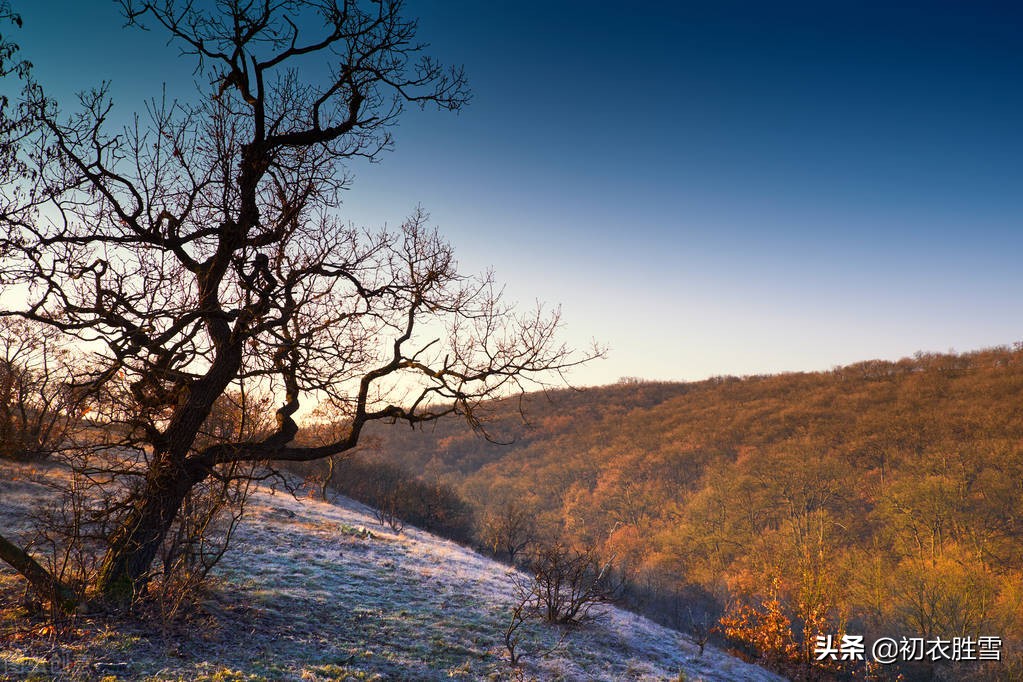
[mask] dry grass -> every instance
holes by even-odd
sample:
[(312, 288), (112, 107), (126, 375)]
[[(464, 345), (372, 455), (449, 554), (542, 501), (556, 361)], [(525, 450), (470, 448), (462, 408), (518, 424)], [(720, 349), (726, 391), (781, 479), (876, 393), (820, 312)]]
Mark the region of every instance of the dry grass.
[[(129, 619), (87, 613), (52, 629), (44, 617), (28, 617), (20, 605), (23, 587), (11, 570), (0, 567), (0, 680), (188, 680), (228, 682), (238, 680), (430, 680), (435, 679), (650, 680), (768, 680), (775, 676), (709, 648), (701, 658), (688, 638), (635, 615), (610, 608), (599, 622), (567, 631), (533, 622), (523, 627), (520, 647), (526, 658), (521, 668), (509, 667), (502, 639), (515, 594), (508, 568), (457, 545), (412, 528), (399, 535), (380, 527), (369, 510), (346, 499), (333, 505), (260, 489), (254, 494), (248, 516), (238, 530), (234, 546), (216, 570), (214, 582), (184, 619), (171, 626), (143, 614)], [(39, 476), (55, 474), (0, 464), (0, 522), (6, 532), (25, 537), (28, 529), (17, 525), (48, 493)]]

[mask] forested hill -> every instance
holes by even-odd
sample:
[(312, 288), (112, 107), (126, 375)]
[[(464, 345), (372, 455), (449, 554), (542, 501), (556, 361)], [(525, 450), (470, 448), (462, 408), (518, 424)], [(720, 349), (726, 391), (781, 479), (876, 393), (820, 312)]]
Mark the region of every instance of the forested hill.
[(574, 545), (596, 545), (625, 564), (636, 581), (660, 596), (694, 589), (732, 606), (725, 620), (736, 642), (746, 641), (750, 651), (768, 646), (756, 640), (757, 625), (776, 615), (792, 622), (793, 650), (776, 652), (783, 658), (804, 655), (808, 639), (817, 632), (836, 631), (846, 618), (851, 632), (916, 636), (995, 633), (1019, 643), (1023, 598), (1023, 349), (1018, 346), (961, 354), (921, 354), (896, 362), (868, 361), (826, 372), (715, 379), (685, 384), (629, 382), (607, 387), (533, 395), (488, 406), (490, 436), (506, 445), (488, 443), (454, 420), (415, 433), (397, 428), (374, 431), (380, 446), (364, 457), (398, 462), (427, 479), (447, 482), (475, 507), (477, 518), (492, 517), (513, 506), (528, 510), (542, 536), (561, 538)]
[(463, 485), (477, 478), (500, 489), (509, 483), (503, 474), (562, 480), (558, 472), (567, 469), (574, 488), (592, 487), (614, 471), (623, 483), (655, 479), (687, 489), (698, 483), (711, 463), (738, 463), (757, 453), (762, 461), (802, 456), (793, 464), (806, 465), (806, 457), (837, 459), (836, 463), (880, 476), (893, 467), (921, 462), (928, 452), (985, 453), (1018, 450), (1023, 429), (1023, 349), (997, 349), (964, 354), (920, 354), (897, 362), (867, 361), (825, 372), (745, 377), (718, 377), (694, 383), (626, 382), (604, 387), (536, 393), (491, 404), (483, 412), (489, 442), (457, 419), (427, 426), (423, 432), (390, 427), (373, 429), (374, 456), (402, 463), (425, 476)]

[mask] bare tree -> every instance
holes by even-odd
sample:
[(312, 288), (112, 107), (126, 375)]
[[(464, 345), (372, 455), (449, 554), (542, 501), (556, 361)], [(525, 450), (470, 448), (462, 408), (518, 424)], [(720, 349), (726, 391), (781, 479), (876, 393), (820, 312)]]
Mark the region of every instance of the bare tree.
[(478, 536), (486, 548), (495, 555), (502, 552), (506, 554), (513, 565), (517, 556), (536, 540), (535, 511), (514, 499), (512, 499), (488, 508), (482, 514), (478, 523)]
[(16, 459), (42, 459), (64, 445), (65, 439), (87, 411), (86, 394), (75, 389), (76, 373), (83, 371), (76, 365), (77, 357), (61, 340), (61, 334), (53, 328), (22, 320), (0, 317), (0, 456)]
[[(115, 134), (106, 129), (112, 106), (104, 86), (82, 95), (77, 113), (63, 116), (38, 84), (28, 81), (23, 99), (3, 126), (9, 164), (0, 194), (0, 282), (30, 291), (23, 304), (0, 312), (45, 324), (100, 349), (87, 386), (104, 394), (105, 447), (130, 448), (146, 456), (136, 484), (124, 486), (120, 513), (96, 578), (95, 590), (113, 601), (128, 601), (144, 586), (157, 553), (191, 491), (223, 468), (246, 462), (319, 460), (353, 449), (366, 423), (378, 420), (416, 425), (455, 412), (475, 423), (475, 407), (486, 398), (546, 381), (584, 359), (557, 342), (558, 314), (545, 312), (517, 313), (507, 306), (490, 276), (467, 277), (459, 273), (451, 250), (418, 209), (396, 232), (359, 230), (338, 218), (341, 193), (351, 180), (345, 163), (355, 157), (374, 158), (391, 145), (390, 127), (409, 103), (458, 111), (469, 99), (463, 71), (444, 68), (425, 55), (415, 21), (403, 16), (401, 0), (219, 0), (215, 2), (122, 0), (128, 24), (155, 29), (181, 48), (210, 87), (191, 104), (156, 100), (131, 125)], [(239, 439), (218, 437), (209, 424), (216, 402), (230, 391), (264, 392), (277, 403), (270, 432)], [(337, 438), (311, 445), (297, 444), (299, 407), (316, 402), (329, 404), (348, 426)]]

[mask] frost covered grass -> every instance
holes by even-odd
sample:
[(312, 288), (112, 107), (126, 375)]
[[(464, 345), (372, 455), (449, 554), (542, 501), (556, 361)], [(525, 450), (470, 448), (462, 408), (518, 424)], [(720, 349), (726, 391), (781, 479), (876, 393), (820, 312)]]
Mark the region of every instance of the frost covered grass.
[[(517, 669), (509, 666), (503, 636), (516, 595), (511, 569), (454, 543), (407, 526), (399, 535), (378, 524), (371, 510), (344, 498), (330, 504), (260, 488), (254, 493), (231, 550), (216, 569), (214, 582), (186, 624), (167, 630), (150, 621), (117, 623), (85, 615), (56, 634), (25, 626), (26, 618), (16, 618), (20, 584), (10, 570), (0, 567), (0, 679), (253, 681), (257, 680), (517, 680), (772, 680), (778, 677), (707, 646), (704, 654), (685, 636), (629, 612), (607, 607), (596, 621), (567, 629), (529, 621), (518, 631), (523, 662)], [(0, 518), (5, 524), (44, 494), (44, 487), (26, 478), (0, 476)]]

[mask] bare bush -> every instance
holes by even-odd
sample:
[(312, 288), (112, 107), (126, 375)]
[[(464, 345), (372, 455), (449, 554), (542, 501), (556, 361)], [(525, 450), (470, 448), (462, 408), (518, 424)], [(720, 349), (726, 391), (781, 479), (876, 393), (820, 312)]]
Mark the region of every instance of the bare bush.
[(527, 619), (529, 602), (529, 592), (520, 594), (520, 598), (513, 604), (510, 620), (503, 634), (505, 646), (508, 653), (509, 664), (514, 667), (519, 665), (523, 654), (519, 648), (520, 639), (519, 632), (521, 627)]
[(702, 656), (712, 633), (714, 625), (712, 620), (706, 611), (702, 611), (699, 615), (695, 615), (692, 608), (687, 608), (687, 615), (688, 631), (694, 642), (699, 648), (698, 656)]
[(242, 517), (251, 485), (256, 478), (253, 464), (246, 467), (231, 466), (216, 472), (200, 485), (193, 488), (159, 553), (160, 578), (151, 591), (161, 622), (169, 624), (173, 622), (184, 606), (193, 602), (192, 598), (203, 588), (210, 572), (219, 562), (227, 550), (235, 530)]
[(540, 616), (546, 622), (554, 624), (573, 624), (582, 622), (591, 616), (593, 606), (614, 602), (620, 595), (625, 582), (624, 575), (613, 567), (612, 561), (602, 561), (592, 546), (578, 552), (571, 550), (562, 543), (538, 545), (531, 558), (531, 576), (525, 584), (524, 593), (532, 611)]

